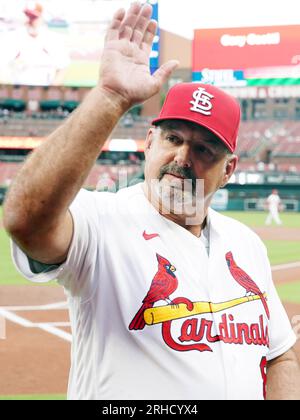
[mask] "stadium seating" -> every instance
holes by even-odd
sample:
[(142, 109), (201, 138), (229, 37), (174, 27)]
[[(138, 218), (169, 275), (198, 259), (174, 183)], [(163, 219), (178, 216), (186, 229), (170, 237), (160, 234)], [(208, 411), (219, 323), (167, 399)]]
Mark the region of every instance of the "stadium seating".
[(296, 173), (300, 173), (300, 161), (299, 161), (296, 163), (291, 162), (279, 163), (276, 165), (278, 173), (279, 172)]
[(273, 132), (274, 122), (262, 121), (246, 121), (241, 123), (239, 134), (239, 138), (237, 150), (237, 154), (242, 158), (249, 157), (256, 155), (261, 151), (268, 146)]
[[(108, 164), (104, 161), (100, 163), (98, 162), (92, 169), (84, 184), (85, 188), (102, 190), (104, 189), (113, 190), (116, 185), (130, 179), (140, 172), (141, 172), (141, 164), (133, 164), (129, 161), (116, 165)], [(22, 163), (10, 162), (0, 162), (0, 187), (9, 187), (16, 174), (21, 167)]]
[(16, 163), (0, 162), (0, 186), (8, 187), (11, 183), (19, 169), (20, 169), (21, 165), (20, 163)]
[[(28, 136), (33, 136), (40, 137), (47, 136), (56, 128), (61, 124), (61, 120), (70, 114), (67, 112), (58, 112), (53, 112), (38, 113), (27, 117), (25, 113), (15, 113), (11, 112), (3, 114), (3, 111), (0, 115), (0, 136), (11, 136), (15, 137)], [(120, 139), (126, 138), (139, 139), (145, 138), (152, 118), (145, 118), (136, 116), (130, 120), (126, 115), (120, 122), (112, 134), (112, 137)]]
[(272, 140), (273, 145), (272, 154), (273, 157), (283, 157), (287, 156), (296, 157), (300, 157), (300, 121), (284, 121), (277, 125), (277, 129), (274, 133)]
[(58, 127), (62, 122), (58, 119), (45, 119), (29, 117), (21, 118), (21, 115), (17, 118), (15, 115), (10, 117), (9, 116), (0, 118), (0, 136), (24, 137), (28, 136), (33, 137), (41, 137), (49, 135), (54, 129)]
[[(239, 159), (237, 171), (260, 172), (275, 173), (273, 172), (300, 173), (300, 121), (245, 121), (241, 122), (237, 152)], [(61, 124), (61, 119), (66, 117), (66, 113), (57, 112), (39, 113), (29, 116), (24, 113), (0, 112), (0, 136), (32, 137), (39, 136), (46, 136)], [(89, 188), (98, 188), (113, 186), (114, 182), (118, 180), (118, 175), (120, 171), (126, 172), (129, 178), (141, 171), (140, 156), (128, 161), (129, 157), (119, 152), (108, 152), (110, 156), (103, 158), (93, 169), (86, 180), (85, 186)], [(116, 139), (144, 139), (152, 119), (136, 116), (132, 117), (124, 116), (110, 137)], [(9, 162), (3, 150), (4, 158), (0, 155), (0, 186), (9, 186), (20, 166), (19, 162)], [(268, 160), (264, 159), (268, 153)]]
[[(246, 158), (256, 156), (266, 148), (270, 148), (276, 156), (282, 154), (300, 154), (300, 121), (285, 121), (281, 122), (271, 121), (244, 121), (241, 125), (239, 135), (239, 140), (237, 152), (241, 158)], [(26, 136), (35, 137), (41, 137), (49, 135), (53, 130), (61, 124), (61, 120), (67, 116), (67, 112), (52, 111), (43, 113), (41, 112), (28, 116), (24, 113), (16, 113), (12, 112), (0, 114), (0, 136), (6, 136), (21, 137)], [(125, 139), (144, 139), (151, 123), (152, 117), (141, 117), (137, 116), (133, 117), (124, 116), (113, 132), (110, 138)]]
[(290, 173), (300, 173), (300, 158), (294, 161), (290, 159), (284, 159), (280, 162), (279, 160), (273, 161), (269, 164), (265, 164), (262, 162), (247, 162), (239, 161), (237, 168), (237, 172), (256, 172), (273, 173), (277, 172)]

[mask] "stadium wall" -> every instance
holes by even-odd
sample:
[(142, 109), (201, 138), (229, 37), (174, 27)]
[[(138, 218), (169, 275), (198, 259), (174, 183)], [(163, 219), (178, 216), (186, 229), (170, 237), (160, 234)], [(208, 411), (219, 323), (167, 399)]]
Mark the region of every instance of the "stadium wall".
[(272, 189), (277, 189), (281, 198), (286, 206), (286, 210), (300, 212), (300, 185), (265, 184), (259, 185), (255, 184), (251, 185), (229, 184), (226, 188), (229, 192), (229, 200), (227, 210), (233, 211), (256, 210), (263, 210), (263, 204), (268, 196), (271, 194)]

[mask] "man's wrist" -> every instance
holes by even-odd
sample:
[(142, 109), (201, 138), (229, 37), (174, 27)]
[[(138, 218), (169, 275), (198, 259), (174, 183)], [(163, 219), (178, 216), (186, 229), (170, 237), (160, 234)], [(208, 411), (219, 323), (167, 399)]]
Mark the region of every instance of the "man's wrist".
[(120, 117), (126, 113), (133, 105), (133, 104), (120, 94), (107, 88), (101, 87), (103, 86), (99, 86), (95, 88), (94, 89), (99, 93), (100, 91), (101, 98), (110, 106), (116, 111), (116, 113), (120, 115)]

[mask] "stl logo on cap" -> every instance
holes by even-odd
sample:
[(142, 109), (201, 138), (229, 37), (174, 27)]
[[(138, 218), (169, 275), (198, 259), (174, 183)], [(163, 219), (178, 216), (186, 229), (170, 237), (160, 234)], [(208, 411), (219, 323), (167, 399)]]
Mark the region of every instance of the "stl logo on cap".
[(205, 88), (201, 87), (199, 87), (193, 94), (194, 101), (190, 101), (190, 103), (194, 106), (189, 109), (192, 111), (197, 112), (208, 116), (211, 115), (211, 110), (213, 109), (213, 105), (210, 100), (214, 98), (214, 96), (207, 92)]

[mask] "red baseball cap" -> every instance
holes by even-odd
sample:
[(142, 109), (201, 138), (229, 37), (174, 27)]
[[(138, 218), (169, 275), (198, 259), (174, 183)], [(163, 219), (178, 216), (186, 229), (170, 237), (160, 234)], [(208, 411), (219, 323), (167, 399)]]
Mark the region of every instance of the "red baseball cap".
[(42, 5), (36, 2), (29, 2), (24, 10), (24, 12), (27, 17), (32, 20), (36, 19), (40, 17), (43, 11), (43, 9)]
[(236, 151), (237, 139), (241, 113), (240, 106), (236, 99), (222, 90), (214, 86), (205, 84), (195, 83), (180, 83), (173, 86), (169, 91), (166, 98), (158, 118), (152, 121), (152, 125), (157, 125), (164, 120), (177, 119), (193, 122), (202, 126), (208, 129), (216, 135), (226, 146), (232, 152)]

